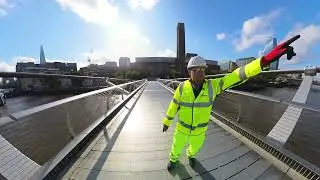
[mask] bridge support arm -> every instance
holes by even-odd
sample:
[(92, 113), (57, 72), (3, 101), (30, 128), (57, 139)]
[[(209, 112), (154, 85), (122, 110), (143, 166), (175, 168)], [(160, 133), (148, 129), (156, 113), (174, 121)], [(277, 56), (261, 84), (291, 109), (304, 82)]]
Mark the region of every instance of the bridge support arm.
[(118, 88), (116, 89), (119, 89), (121, 91), (126, 95), (130, 94), (128, 91), (120, 87), (117, 87), (118, 86), (114, 84), (109, 81), (107, 80), (109, 79), (106, 79), (106, 83), (109, 85), (114, 86)]

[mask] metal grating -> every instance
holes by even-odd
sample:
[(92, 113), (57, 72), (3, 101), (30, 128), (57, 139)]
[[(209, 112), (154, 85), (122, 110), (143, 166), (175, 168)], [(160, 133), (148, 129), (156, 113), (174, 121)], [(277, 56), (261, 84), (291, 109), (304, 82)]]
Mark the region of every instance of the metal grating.
[(320, 175), (315, 172), (307, 167), (303, 165), (295, 160), (284, 154), (272, 146), (263, 141), (255, 136), (249, 133), (248, 132), (232, 122), (222, 118), (219, 118), (219, 122), (220, 121), (227, 125), (242, 135), (253, 142), (260, 147), (266, 151), (271, 154), (279, 160), (287, 165), (308, 179), (314, 180), (318, 180), (320, 179)]

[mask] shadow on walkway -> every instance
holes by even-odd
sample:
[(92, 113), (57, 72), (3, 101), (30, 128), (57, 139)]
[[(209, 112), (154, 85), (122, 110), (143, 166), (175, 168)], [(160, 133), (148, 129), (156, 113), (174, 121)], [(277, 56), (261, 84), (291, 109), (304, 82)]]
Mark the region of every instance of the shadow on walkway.
[[(177, 167), (178, 165), (178, 167), (168, 172), (174, 177), (172, 178), (185, 179), (191, 179), (196, 176), (191, 176), (188, 172), (185, 166), (178, 161)], [(194, 168), (193, 169), (197, 174), (198, 172), (198, 177), (203, 179), (204, 180), (216, 180), (214, 176), (211, 174), (209, 172), (200, 162), (196, 160), (196, 164)], [(187, 166), (189, 166), (188, 164)]]
[[(128, 119), (129, 116), (131, 112), (134, 108), (131, 108), (125, 117), (119, 125), (119, 126), (116, 130), (111, 138), (108, 135), (108, 131), (107, 133), (106, 125), (103, 130), (104, 132), (104, 136), (107, 143), (107, 145), (103, 151), (109, 153), (102, 153), (91, 170), (87, 177), (87, 180), (96, 179), (99, 174), (100, 173), (94, 172), (101, 170), (106, 161), (107, 161), (108, 157), (110, 154), (113, 147), (123, 128)], [(127, 108), (126, 106), (123, 108)]]

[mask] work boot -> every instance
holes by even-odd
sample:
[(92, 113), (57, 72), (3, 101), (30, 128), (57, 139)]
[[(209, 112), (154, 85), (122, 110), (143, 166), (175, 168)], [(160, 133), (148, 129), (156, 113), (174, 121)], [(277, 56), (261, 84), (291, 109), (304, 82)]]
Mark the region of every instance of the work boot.
[(167, 170), (171, 171), (169, 170), (171, 170), (176, 166), (177, 162), (168, 161), (170, 162), (167, 164)]
[(189, 163), (192, 168), (194, 168), (196, 163), (196, 159), (194, 158), (190, 158), (189, 156)]

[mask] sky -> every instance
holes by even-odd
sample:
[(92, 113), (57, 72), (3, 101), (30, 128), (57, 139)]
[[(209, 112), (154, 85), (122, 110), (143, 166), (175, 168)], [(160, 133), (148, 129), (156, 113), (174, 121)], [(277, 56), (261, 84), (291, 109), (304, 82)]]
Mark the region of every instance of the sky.
[(39, 64), (40, 46), (43, 45), (47, 61), (77, 62), (78, 68), (88, 65), (88, 56), (92, 63), (102, 64), (110, 60), (117, 61), (119, 57), (124, 56), (130, 57), (132, 62), (136, 56), (176, 56), (176, 35), (177, 23), (182, 21), (185, 25), (186, 39), (186, 52), (196, 53), (207, 59), (220, 61), (233, 60), (240, 58), (253, 56), (257, 57), (270, 37), (276, 37), (281, 42), (295, 35), (300, 34), (301, 38), (292, 44), (297, 54), (292, 60), (281, 59), (280, 69), (288, 69), (303, 68), (309, 65), (320, 66), (320, 15), (320, 0), (296, 1), (288, 0), (278, 1), (274, 0), (264, 1), (204, 0), (200, 1), (194, 0), (0, 0), (0, 71), (15, 71), (16, 62), (35, 62)]

